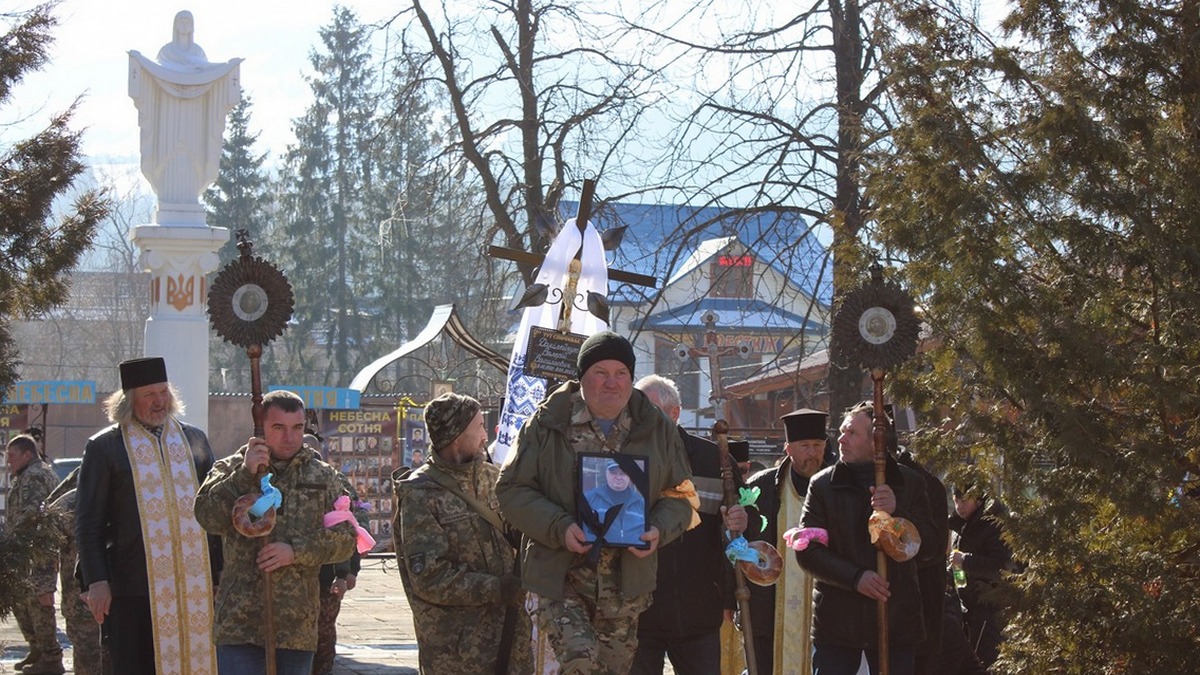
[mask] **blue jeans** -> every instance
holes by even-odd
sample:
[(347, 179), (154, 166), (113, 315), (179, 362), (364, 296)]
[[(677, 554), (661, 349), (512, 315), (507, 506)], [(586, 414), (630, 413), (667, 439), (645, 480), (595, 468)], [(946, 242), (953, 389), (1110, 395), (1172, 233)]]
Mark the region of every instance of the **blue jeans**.
[[(865, 652), (871, 675), (876, 675), (879, 671), (879, 653), (875, 650), (819, 644), (814, 646), (813, 667), (813, 675), (855, 675), (860, 667), (862, 656)], [(915, 675), (915, 647), (910, 645), (889, 645), (889, 675)]]
[[(266, 653), (263, 647), (250, 644), (216, 645), (217, 665), (219, 675), (264, 675), (266, 671)], [(276, 675), (310, 675), (315, 652), (276, 648)]]

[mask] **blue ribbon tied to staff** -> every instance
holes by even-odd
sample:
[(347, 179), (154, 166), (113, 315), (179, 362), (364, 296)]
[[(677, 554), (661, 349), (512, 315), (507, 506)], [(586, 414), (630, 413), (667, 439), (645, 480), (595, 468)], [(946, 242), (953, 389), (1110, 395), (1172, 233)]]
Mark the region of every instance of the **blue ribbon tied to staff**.
[(273, 474), (267, 473), (261, 478), (260, 485), (262, 494), (254, 503), (249, 510), (250, 515), (255, 518), (261, 518), (266, 512), (272, 508), (278, 509), (282, 503), (282, 492), (270, 483)]

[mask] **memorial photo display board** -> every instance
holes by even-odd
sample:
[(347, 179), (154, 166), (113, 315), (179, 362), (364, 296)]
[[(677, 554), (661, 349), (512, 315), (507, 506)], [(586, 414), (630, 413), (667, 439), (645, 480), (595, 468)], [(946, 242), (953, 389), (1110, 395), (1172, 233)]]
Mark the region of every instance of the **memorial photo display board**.
[(320, 414), (321, 433), (323, 438), (323, 454), (327, 462), (347, 476), (356, 490), (359, 501), (367, 505), (368, 529), (377, 540), (376, 550), (391, 550), (391, 524), (393, 513), (393, 489), (391, 474), (400, 465), (401, 453), (397, 433), (396, 410), (388, 408), (368, 408), (356, 410), (322, 410)]

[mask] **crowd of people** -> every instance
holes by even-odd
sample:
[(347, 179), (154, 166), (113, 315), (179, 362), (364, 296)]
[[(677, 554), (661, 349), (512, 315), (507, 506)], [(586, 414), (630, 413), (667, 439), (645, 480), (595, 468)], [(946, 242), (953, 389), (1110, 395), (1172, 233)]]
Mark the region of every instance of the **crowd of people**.
[[(744, 644), (760, 672), (843, 675), (880, 671), (877, 606), (884, 599), (888, 610), (888, 669), (892, 675), (982, 673), (999, 657), (1005, 613), (993, 592), (1014, 562), (1001, 532), (1005, 509), (979, 485), (954, 486), (950, 491), (908, 451), (896, 444), (892, 420), (884, 483), (876, 485), (873, 462), (875, 407), (867, 402), (845, 411), (834, 439), (826, 412), (804, 408), (782, 416), (786, 451), (778, 465), (747, 475), (748, 449), (731, 444), (733, 460), (723, 465), (719, 446), (680, 427), (681, 396), (673, 381), (654, 374), (635, 381), (636, 356), (630, 341), (607, 330), (589, 337), (578, 350), (577, 377), (554, 388), (524, 425), (502, 467), (490, 462), (482, 405), (470, 396), (450, 393), (434, 398), (423, 411), (430, 452), (420, 466), (395, 471), (392, 533), (401, 580), (412, 612), (421, 673), (662, 673), (667, 660), (678, 675), (741, 673)], [(57, 562), (31, 570), (27, 601), (15, 613), (30, 654), (16, 669), (30, 675), (65, 672), (55, 631), (54, 587), (63, 587), (62, 611), (75, 652), (75, 673), (265, 673), (268, 663), (285, 675), (330, 674), (341, 598), (356, 585), (360, 556), (375, 542), (344, 511), (355, 490), (343, 474), (320, 459), (319, 444), (307, 431), (303, 399), (283, 390), (263, 396), (259, 430), (232, 454), (218, 461), (203, 431), (179, 420), (183, 409), (160, 357), (121, 362), (121, 389), (106, 402), (111, 425), (89, 438), (80, 467), (60, 483), (31, 435), (13, 437), (5, 455), (12, 480), (6, 511), (9, 526), (46, 508), (72, 516)], [(784, 555), (773, 585), (750, 585), (749, 598), (739, 607), (732, 556), (739, 542), (766, 542)], [(919, 552), (891, 560), (882, 577), (867, 525), (878, 512), (906, 521), (920, 536)], [(743, 498), (726, 502), (729, 480)], [(747, 640), (734, 626), (751, 625)], [(956, 584), (948, 570), (965, 573)]]

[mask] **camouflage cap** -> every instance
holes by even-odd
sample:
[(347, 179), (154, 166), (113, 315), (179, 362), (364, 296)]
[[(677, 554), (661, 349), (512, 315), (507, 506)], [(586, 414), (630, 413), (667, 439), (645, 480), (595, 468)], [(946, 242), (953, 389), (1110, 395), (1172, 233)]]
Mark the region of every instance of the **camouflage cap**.
[(481, 409), (481, 405), (472, 397), (451, 393), (446, 393), (436, 398), (427, 404), (423, 416), (431, 449), (438, 450), (452, 443), (467, 427)]

